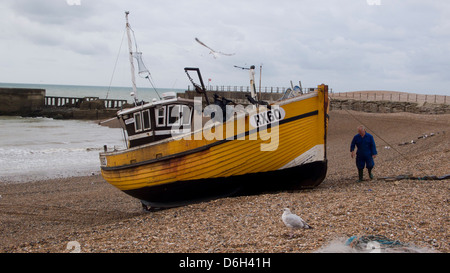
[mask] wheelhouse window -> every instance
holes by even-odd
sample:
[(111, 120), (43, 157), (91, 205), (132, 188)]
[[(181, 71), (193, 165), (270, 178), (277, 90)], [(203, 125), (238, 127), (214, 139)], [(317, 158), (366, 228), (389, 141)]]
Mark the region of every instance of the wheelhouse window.
[(136, 112), (138, 113), (134, 113), (134, 120), (135, 128), (135, 132), (139, 132), (142, 131), (142, 123), (141, 112)]
[(173, 125), (179, 125), (180, 121), (180, 114), (181, 106), (179, 105), (169, 105), (168, 108), (168, 115), (167, 122), (168, 126)]
[(166, 110), (166, 106), (161, 106), (163, 107), (157, 108), (155, 110), (156, 122), (156, 126), (159, 127), (164, 127), (165, 125), (165, 120), (166, 116), (165, 112)]
[(189, 106), (183, 105), (182, 108), (182, 125), (190, 125), (191, 121), (191, 112)]
[(143, 128), (144, 130), (148, 130), (151, 129), (150, 112), (149, 110), (145, 110), (142, 112), (143, 124)]

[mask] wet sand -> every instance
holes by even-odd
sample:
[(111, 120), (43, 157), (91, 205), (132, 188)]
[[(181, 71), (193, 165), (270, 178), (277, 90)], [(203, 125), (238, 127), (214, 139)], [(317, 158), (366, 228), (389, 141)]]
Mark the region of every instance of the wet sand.
[[(314, 252), (338, 239), (346, 239), (351, 236), (380, 235), (429, 251), (450, 252), (449, 214), (450, 196), (449, 180), (406, 180), (388, 181), (376, 178), (406, 174), (418, 176), (450, 174), (450, 115), (421, 115), (406, 113), (378, 114), (339, 110), (331, 112), (327, 149), (329, 162), (329, 167), (326, 179), (316, 189), (292, 192), (283, 192), (221, 199), (153, 212), (143, 212), (139, 201), (123, 193), (107, 183), (99, 176), (90, 176), (34, 182), (10, 184), (0, 183), (0, 252), (70, 252), (66, 248), (70, 241), (78, 241), (81, 252), (150, 252), (191, 253), (264, 252), (268, 253), (303, 252)], [(375, 179), (356, 183), (357, 173), (354, 161), (350, 157), (349, 144), (360, 122), (352, 117), (355, 116), (368, 127), (368, 131), (374, 135), (379, 155), (374, 169)], [(283, 207), (288, 207), (308, 222), (314, 228), (310, 230), (296, 230), (290, 239), (290, 232), (281, 221)], [(417, 139), (420, 135), (434, 133), (433, 137)], [(415, 140), (416, 144), (397, 145)]]

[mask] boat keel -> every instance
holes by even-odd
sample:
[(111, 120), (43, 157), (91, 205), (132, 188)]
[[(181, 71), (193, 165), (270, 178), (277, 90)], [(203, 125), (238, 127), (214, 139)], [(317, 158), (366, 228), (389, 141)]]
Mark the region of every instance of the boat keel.
[(182, 181), (172, 182), (174, 183), (123, 191), (127, 194), (141, 200), (144, 210), (151, 211), (161, 208), (175, 207), (195, 203), (226, 197), (259, 194), (269, 192), (276, 192), (290, 190), (310, 189), (316, 187), (324, 180), (327, 170), (327, 160), (310, 163), (280, 170), (260, 173), (253, 173), (237, 176)]

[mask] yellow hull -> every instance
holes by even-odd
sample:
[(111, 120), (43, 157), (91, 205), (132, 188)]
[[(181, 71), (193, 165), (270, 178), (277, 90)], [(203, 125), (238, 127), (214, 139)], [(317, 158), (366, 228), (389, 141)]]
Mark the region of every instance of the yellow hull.
[[(180, 139), (169, 139), (121, 151), (100, 153), (102, 174), (105, 180), (119, 189), (127, 193), (151, 204), (161, 206), (183, 202), (188, 202), (193, 198), (206, 198), (215, 191), (214, 195), (227, 194), (243, 188), (242, 182), (249, 181), (258, 192), (258, 185), (264, 185), (277, 190), (283, 182), (275, 178), (278, 172), (297, 176), (288, 188), (312, 187), (318, 185), (324, 178), (326, 170), (326, 138), (328, 107), (327, 86), (321, 85), (316, 92), (278, 102), (271, 106), (282, 108), (283, 118), (272, 124), (271, 129), (257, 127), (251, 120), (259, 112), (255, 112), (223, 124), (215, 124), (214, 129), (197, 131)], [(293, 172), (303, 166), (302, 173), (305, 166), (313, 166), (316, 173), (305, 186), (301, 173)], [(272, 181), (250, 181), (253, 179), (264, 180), (264, 174), (271, 174)], [(198, 193), (191, 197), (188, 192)]]

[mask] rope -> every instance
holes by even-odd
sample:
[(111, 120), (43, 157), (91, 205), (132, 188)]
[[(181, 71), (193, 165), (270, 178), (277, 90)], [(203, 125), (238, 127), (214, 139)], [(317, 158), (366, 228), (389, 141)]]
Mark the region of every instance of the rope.
[(349, 246), (353, 248), (364, 248), (364, 246), (360, 245), (363, 244), (367, 245), (370, 241), (375, 241), (379, 243), (384, 246), (389, 247), (407, 246), (409, 245), (399, 242), (401, 241), (395, 240), (391, 240), (384, 236), (380, 235), (367, 235), (363, 236), (353, 236), (349, 238), (345, 244), (345, 245)]
[(107, 94), (105, 99), (108, 99), (109, 94), (114, 76), (116, 69), (117, 65), (121, 50), (125, 34), (126, 30), (126, 28), (125, 28), (123, 33), (121, 42), (119, 48), (115, 63), (113, 71), (108, 88)]
[(150, 74), (147, 76), (146, 77), (150, 83), (153, 88), (155, 92), (161, 101), (161, 97), (157, 91), (157, 90), (154, 85), (151, 79), (151, 75)]
[(346, 109), (344, 109), (347, 113), (361, 124), (365, 126), (365, 128), (369, 129), (370, 131), (384, 142), (396, 152), (399, 154), (406, 160), (412, 164), (417, 166), (420, 171), (428, 175), (428, 173), (423, 169), (421, 165), (419, 165), (416, 163), (414, 163), (408, 158), (395, 148), (394, 149), (394, 145), (392, 145), (384, 139), (373, 130), (371, 129), (359, 119), (356, 117)]
[[(151, 74), (147, 69), (148, 75), (143, 78), (145, 78), (149, 81), (153, 89), (161, 101), (161, 97), (158, 92), (153, 82), (153, 79), (151, 78)], [(132, 26), (130, 25), (128, 26), (132, 33), (134, 40), (134, 41), (136, 52), (139, 52), (138, 47), (137, 41), (136, 39), (134, 30), (130, 27)]]
[(433, 176), (428, 176), (418, 177), (407, 175), (401, 175), (393, 177), (382, 177), (378, 179), (389, 180), (400, 180), (404, 179), (415, 180), (443, 180), (450, 179), (450, 174), (446, 174), (446, 175), (441, 176), (431, 175)]

